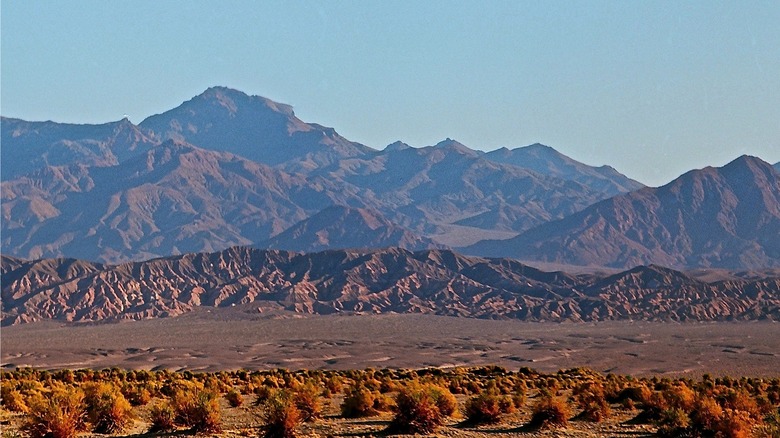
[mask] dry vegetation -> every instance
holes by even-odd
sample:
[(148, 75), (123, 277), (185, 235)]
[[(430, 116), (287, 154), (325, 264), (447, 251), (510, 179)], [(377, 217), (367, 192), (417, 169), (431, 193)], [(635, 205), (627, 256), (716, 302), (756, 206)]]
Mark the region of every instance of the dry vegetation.
[(4, 438), (19, 436), (65, 438), (91, 433), (104, 436), (159, 435), (202, 433), (224, 436), (290, 437), (299, 436), (357, 436), (425, 434), (452, 436), (550, 435), (560, 433), (588, 436), (646, 435), (708, 437), (780, 436), (780, 378), (738, 378), (704, 376), (700, 379), (640, 378), (598, 373), (582, 368), (563, 370), (553, 374), (542, 374), (525, 367), (516, 372), (494, 366), (490, 367), (415, 370), (375, 369), (340, 371), (238, 371), (210, 373), (122, 370), (118, 369), (41, 371), (27, 368), (2, 373), (2, 421)]

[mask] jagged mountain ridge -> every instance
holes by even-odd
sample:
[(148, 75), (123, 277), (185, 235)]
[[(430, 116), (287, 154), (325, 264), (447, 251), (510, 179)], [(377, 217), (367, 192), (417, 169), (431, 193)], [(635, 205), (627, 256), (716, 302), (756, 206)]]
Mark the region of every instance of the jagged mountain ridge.
[(610, 276), (582, 275), (540, 271), (512, 260), (468, 257), (446, 250), (407, 251), (397, 248), (378, 250), (342, 250), (303, 254), (284, 251), (235, 247), (220, 252), (190, 254), (111, 266), (69, 259), (23, 260), (2, 255), (2, 325), (52, 319), (63, 321), (103, 321), (175, 316), (200, 308), (239, 306), (247, 311), (280, 308), (307, 314), (326, 314), (344, 312), (407, 312), (492, 318), (556, 321), (587, 321), (629, 319), (652, 320), (731, 320), (780, 319), (780, 278), (744, 279), (704, 283), (677, 271), (648, 265)]
[(743, 156), (720, 168), (708, 168), (691, 171), (662, 187), (642, 189), (602, 201), (563, 219), (544, 224), (510, 240), (482, 242), (464, 250), (468, 253), (581, 265), (596, 265), (622, 268), (651, 263), (675, 267), (714, 267), (730, 269), (780, 267), (780, 174), (770, 165), (755, 157)]

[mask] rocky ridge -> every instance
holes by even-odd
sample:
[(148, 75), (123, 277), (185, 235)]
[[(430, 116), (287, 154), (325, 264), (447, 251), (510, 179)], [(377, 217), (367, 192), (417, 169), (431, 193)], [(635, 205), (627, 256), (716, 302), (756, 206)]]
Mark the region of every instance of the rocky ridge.
[(85, 322), (177, 316), (199, 308), (234, 307), (252, 312), (280, 309), (307, 314), (358, 313), (416, 313), (487, 318), (508, 318), (537, 321), (665, 320), (686, 321), (780, 319), (780, 276), (733, 278), (723, 281), (703, 282), (679, 271), (653, 266), (643, 266), (613, 275), (573, 275), (562, 272), (545, 272), (508, 259), (469, 257), (447, 250), (409, 251), (397, 248), (378, 250), (339, 250), (305, 254), (285, 251), (236, 247), (213, 253), (196, 253), (112, 266), (70, 259), (23, 260), (2, 255), (2, 325), (44, 320)]

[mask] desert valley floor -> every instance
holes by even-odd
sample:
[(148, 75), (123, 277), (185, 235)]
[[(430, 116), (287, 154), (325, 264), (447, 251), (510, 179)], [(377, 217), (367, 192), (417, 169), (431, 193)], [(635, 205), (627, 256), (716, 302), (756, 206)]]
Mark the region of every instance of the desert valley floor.
[(231, 308), (199, 311), (175, 318), (83, 325), (43, 322), (4, 327), (2, 331), (2, 365), (5, 369), (26, 366), (41, 368), (100, 368), (116, 366), (129, 369), (214, 370), (283, 368), (292, 369), (420, 368), (496, 364), (512, 369), (528, 367), (547, 372), (582, 366), (607, 374), (698, 376), (702, 374), (774, 376), (780, 368), (780, 324), (775, 322), (667, 323), (654, 322), (532, 323), (509, 320), (487, 320), (420, 315), (376, 315), (300, 316), (292, 314), (252, 315)]

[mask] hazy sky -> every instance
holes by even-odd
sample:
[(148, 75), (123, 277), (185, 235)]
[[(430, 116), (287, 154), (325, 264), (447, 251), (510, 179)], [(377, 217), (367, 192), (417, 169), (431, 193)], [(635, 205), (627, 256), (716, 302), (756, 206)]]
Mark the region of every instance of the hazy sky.
[(1, 8), (1, 115), (32, 120), (99, 123), (121, 119), (126, 114), (134, 123), (174, 107), (214, 85), (223, 85), (293, 105), (300, 119), (333, 127), (345, 137), (380, 149), (397, 139), (421, 147), (451, 137), (475, 149), (514, 148), (539, 141), (590, 165), (608, 164), (648, 185), (661, 185), (692, 168), (723, 164), (745, 153), (774, 163), (780, 160), (780, 1), (491, 1), (351, 1), (347, 2), (195, 1), (2, 1)]

